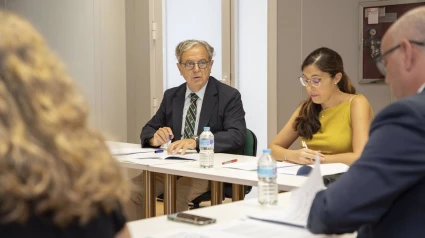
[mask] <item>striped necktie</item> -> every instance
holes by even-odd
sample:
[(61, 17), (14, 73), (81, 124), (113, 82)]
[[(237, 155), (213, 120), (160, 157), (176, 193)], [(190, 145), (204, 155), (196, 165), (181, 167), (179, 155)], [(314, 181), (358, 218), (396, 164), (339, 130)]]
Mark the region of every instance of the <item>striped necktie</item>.
[(191, 97), (190, 101), (190, 105), (188, 110), (186, 114), (184, 132), (184, 137), (185, 139), (192, 138), (194, 134), (195, 125), (197, 112), (197, 105), (196, 103), (198, 98), (199, 98), (195, 93), (191, 93), (190, 96)]

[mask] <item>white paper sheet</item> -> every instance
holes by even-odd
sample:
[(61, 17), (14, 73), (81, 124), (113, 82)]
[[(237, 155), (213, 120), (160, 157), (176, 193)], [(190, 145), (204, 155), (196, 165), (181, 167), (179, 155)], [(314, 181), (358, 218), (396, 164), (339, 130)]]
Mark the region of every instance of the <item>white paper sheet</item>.
[(176, 231), (163, 233), (155, 235), (147, 236), (142, 236), (142, 238), (246, 238), (243, 236), (235, 236), (235, 235), (224, 232), (218, 231), (213, 231), (197, 228), (191, 228), (193, 229), (186, 228), (188, 229)]
[(317, 156), (314, 167), (312, 171), (306, 181), (301, 187), (297, 189), (292, 191), (290, 201), (288, 205), (285, 209), (279, 209), (275, 211), (269, 212), (264, 212), (259, 214), (255, 214), (248, 216), (251, 218), (267, 221), (275, 222), (279, 223), (288, 224), (301, 227), (306, 227), (309, 213), (312, 203), (317, 192), (325, 188), (322, 177), (320, 169), (320, 160)]
[(211, 230), (216, 230), (231, 234), (236, 236), (237, 235), (245, 237), (257, 237), (278, 238), (284, 237), (299, 238), (322, 237), (322, 236), (313, 235), (307, 229), (291, 226), (287, 226), (266, 222), (250, 219), (238, 219), (211, 227), (210, 231)]
[[(350, 167), (346, 165), (341, 163), (332, 163), (330, 164), (321, 164), (320, 167), (321, 172), (322, 176), (323, 176), (346, 172), (349, 168)], [(303, 165), (296, 165), (296, 166), (280, 168), (278, 168), (277, 173), (283, 174), (296, 175), (298, 171), (302, 166)], [(312, 165), (308, 165), (313, 168), (314, 166)]]
[[(223, 165), (222, 167), (224, 168), (228, 168), (244, 170), (249, 171), (255, 171), (257, 170), (258, 162), (258, 158), (253, 159), (253, 161), (241, 162), (237, 162)], [(277, 162), (277, 168), (289, 167), (294, 166), (298, 166), (292, 163), (282, 162), (281, 162)]]
[(110, 151), (112, 155), (125, 155), (141, 153), (151, 153), (155, 151), (155, 149), (149, 148), (121, 148), (117, 147), (119, 148), (109, 148)]
[(308, 238), (325, 237), (322, 235), (317, 235), (311, 234), (308, 230), (301, 228), (290, 226), (285, 226), (278, 224), (276, 224), (249, 219), (237, 219), (211, 226), (199, 227), (189, 227), (176, 231), (163, 233), (156, 235), (145, 237), (146, 238), (219, 238), (261, 238), (265, 237), (270, 238), (279, 238), (283, 237), (300, 238)]
[(368, 24), (378, 24), (379, 22), (379, 8), (370, 8), (366, 9), (368, 10)]
[(197, 153), (190, 153), (183, 155), (178, 155), (180, 154), (174, 155), (169, 155), (166, 153), (137, 153), (139, 154), (118, 155), (113, 156), (118, 160), (120, 161), (124, 161), (134, 163), (140, 163), (141, 158), (142, 159), (156, 159), (163, 160), (167, 159), (184, 160), (199, 160), (199, 154)]

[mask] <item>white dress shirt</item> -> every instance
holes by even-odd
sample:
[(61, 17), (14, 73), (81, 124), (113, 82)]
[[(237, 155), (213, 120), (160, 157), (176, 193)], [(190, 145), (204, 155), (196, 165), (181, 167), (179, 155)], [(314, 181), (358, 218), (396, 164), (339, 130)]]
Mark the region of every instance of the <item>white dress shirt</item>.
[(421, 93), (425, 88), (425, 84), (424, 84), (419, 88), (418, 93)]
[[(197, 102), (197, 109), (195, 125), (194, 131), (194, 135), (197, 135), (199, 120), (202, 107), (203, 100), (205, 93), (206, 88), (208, 84), (208, 80), (207, 82), (199, 91), (195, 93), (198, 97)], [(182, 126), (181, 135), (182, 140), (184, 136), (185, 119), (190, 105), (191, 98), (189, 94), (193, 93), (187, 86), (186, 89), (184, 106), (183, 111)]]

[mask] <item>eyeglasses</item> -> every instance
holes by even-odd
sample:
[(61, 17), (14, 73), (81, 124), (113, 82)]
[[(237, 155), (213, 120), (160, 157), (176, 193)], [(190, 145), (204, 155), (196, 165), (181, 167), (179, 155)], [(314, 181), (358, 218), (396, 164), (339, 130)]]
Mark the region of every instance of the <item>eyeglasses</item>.
[[(385, 56), (388, 55), (393, 52), (397, 49), (401, 47), (401, 44), (399, 44), (391, 48), (376, 58), (376, 65), (378, 69), (383, 76), (386, 76), (386, 63), (384, 59)], [(425, 42), (416, 41), (412, 40), (409, 40), (410, 43), (413, 44), (420, 46), (425, 46)]]
[(304, 76), (300, 76), (299, 79), (301, 84), (306, 87), (306, 85), (307, 87), (309, 82), (312, 86), (316, 87), (319, 87), (320, 86), (321, 78), (312, 78), (309, 80)]
[(197, 62), (189, 61), (185, 62), (187, 63), (182, 63), (180, 64), (184, 65), (187, 70), (192, 70), (194, 68), (195, 64), (197, 64), (199, 69), (205, 69), (207, 66), (209, 62), (210, 61), (202, 60)]

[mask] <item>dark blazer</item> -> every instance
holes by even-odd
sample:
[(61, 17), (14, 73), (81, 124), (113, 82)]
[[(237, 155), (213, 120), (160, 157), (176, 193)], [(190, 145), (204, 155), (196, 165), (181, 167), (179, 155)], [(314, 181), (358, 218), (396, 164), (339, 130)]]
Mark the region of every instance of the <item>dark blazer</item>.
[[(200, 116), (197, 135), (201, 134), (204, 126), (209, 126), (211, 131), (214, 134), (215, 144), (214, 152), (218, 153), (224, 153), (243, 154), (246, 132), (245, 114), (242, 103), (240, 93), (234, 88), (222, 83), (210, 76), (203, 100)], [(165, 91), (160, 107), (157, 112), (147, 124), (143, 128), (140, 136), (142, 147), (149, 147), (148, 141), (160, 127), (170, 127), (174, 135), (173, 141), (180, 140), (181, 136), (183, 111), (186, 89), (186, 82), (178, 87), (172, 88)]]
[(425, 237), (425, 90), (421, 93), (398, 101), (388, 106), (376, 117), (371, 126), (369, 139), (360, 158), (355, 162), (347, 172), (325, 190), (318, 193), (313, 202), (308, 220), (308, 229), (314, 233), (338, 234), (358, 231), (358, 237)]

